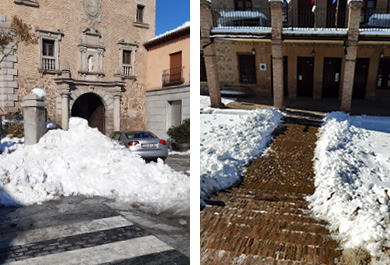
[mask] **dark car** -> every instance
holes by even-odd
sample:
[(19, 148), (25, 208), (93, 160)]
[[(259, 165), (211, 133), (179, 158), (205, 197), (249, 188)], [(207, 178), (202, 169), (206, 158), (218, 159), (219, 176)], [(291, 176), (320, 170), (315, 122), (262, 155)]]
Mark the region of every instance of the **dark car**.
[(108, 137), (121, 143), (126, 147), (132, 152), (140, 156), (145, 159), (155, 160), (158, 158), (165, 160), (168, 155), (168, 150), (167, 141), (159, 138), (156, 135), (149, 131), (115, 131)]

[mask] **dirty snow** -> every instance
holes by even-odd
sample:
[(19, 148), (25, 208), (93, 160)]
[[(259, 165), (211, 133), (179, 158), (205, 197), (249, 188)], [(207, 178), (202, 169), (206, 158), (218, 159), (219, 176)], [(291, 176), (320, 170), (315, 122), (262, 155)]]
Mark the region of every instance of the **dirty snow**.
[[(148, 163), (139, 157), (131, 153), (123, 146), (115, 143), (95, 129), (88, 127), (87, 121), (80, 118), (70, 118), (69, 131), (57, 130), (49, 130), (37, 145), (25, 146), (21, 145), (13, 152), (0, 154), (0, 205), (29, 205), (65, 196), (79, 195), (90, 196), (100, 196), (115, 199), (154, 213), (159, 213), (163, 211), (170, 211), (180, 214), (189, 214), (189, 197), (190, 191), (189, 176), (175, 171), (161, 161)], [(7, 141), (7, 137), (1, 141), (2, 147)]]
[(390, 247), (390, 202), (385, 196), (385, 190), (390, 190), (390, 117), (351, 116), (338, 112), (328, 114), (325, 123), (322, 128), (315, 152), (315, 170), (316, 178), (315, 183), (316, 189), (315, 194), (307, 198), (315, 215), (328, 221), (333, 232), (341, 242), (344, 248), (353, 248), (361, 246), (369, 250), (373, 257), (379, 257), (377, 264), (390, 264), (390, 258), (381, 252), (383, 246)]
[[(238, 182), (245, 165), (254, 158), (260, 155), (271, 139), (271, 132), (278, 126), (281, 121), (282, 114), (278, 111), (270, 109), (264, 110), (249, 110), (217, 109), (209, 108), (210, 102), (209, 97), (201, 96), (200, 108), (200, 189), (201, 205), (205, 204), (204, 200), (208, 198), (212, 193), (229, 187)], [(227, 104), (229, 100), (222, 101)]]

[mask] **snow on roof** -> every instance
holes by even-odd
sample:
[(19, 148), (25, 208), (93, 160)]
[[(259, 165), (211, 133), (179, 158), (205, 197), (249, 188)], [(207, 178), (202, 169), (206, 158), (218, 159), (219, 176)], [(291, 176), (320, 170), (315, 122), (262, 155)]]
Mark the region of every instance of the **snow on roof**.
[(247, 35), (250, 34), (269, 33), (271, 32), (271, 28), (269, 27), (261, 27), (257, 28), (251, 27), (239, 27), (241, 28), (235, 27), (222, 27), (218, 28), (214, 28), (212, 29), (212, 33), (222, 34), (220, 33), (243, 33)]
[(267, 18), (263, 13), (256, 11), (220, 11), (220, 16), (222, 17), (226, 17), (234, 19), (241, 18), (248, 18), (246, 19), (253, 18), (262, 18), (267, 19)]
[(347, 33), (347, 29), (345, 28), (340, 29), (330, 28), (293, 28), (295, 29), (289, 28), (283, 28), (283, 33), (288, 34), (319, 34), (323, 35), (334, 34), (345, 34)]
[[(218, 34), (232, 34), (237, 33), (246, 34), (243, 36), (239, 36), (244, 38), (247, 37), (251, 37), (255, 38), (257, 36), (249, 34), (258, 34), (271, 33), (271, 27), (239, 27), (241, 28), (235, 27), (221, 27), (219, 28), (213, 28), (211, 33)], [(323, 35), (336, 34), (346, 34), (348, 29), (339, 29), (319, 28), (283, 28), (283, 34), (319, 34)]]
[(378, 35), (389, 36), (390, 34), (390, 30), (388, 29), (373, 29), (368, 28), (364, 29), (359, 29), (359, 34), (362, 35)]
[[(271, 27), (217, 27), (219, 28), (214, 28), (210, 31), (214, 34), (210, 37), (217, 38), (237, 38), (235, 37), (244, 38), (262, 38), (265, 36), (259, 36), (255, 34), (264, 34), (271, 33)], [(293, 35), (294, 34), (301, 34), (310, 35), (314, 34), (321, 35), (347, 35), (347, 29), (318, 28), (283, 28), (283, 34)], [(363, 29), (359, 29), (359, 35), (375, 35), (390, 36), (390, 28), (365, 28)], [(241, 35), (235, 35), (239, 33)]]
[(158, 39), (162, 38), (171, 34), (179, 31), (184, 29), (188, 27), (189, 29), (190, 25), (190, 22), (188, 21), (186, 22), (182, 25), (178, 27), (177, 28), (166, 32), (160, 35), (156, 36), (147, 42), (153, 41), (157, 39)]
[(265, 37), (266, 36), (249, 35), (240, 35), (224, 34), (220, 34), (216, 35), (212, 35), (211, 38), (244, 38), (242, 39), (246, 38), (261, 39)]

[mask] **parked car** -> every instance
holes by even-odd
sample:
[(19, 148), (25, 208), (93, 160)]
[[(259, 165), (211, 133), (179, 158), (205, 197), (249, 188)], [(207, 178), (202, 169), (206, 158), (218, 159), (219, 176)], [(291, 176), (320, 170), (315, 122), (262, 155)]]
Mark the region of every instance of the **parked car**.
[(156, 135), (149, 131), (115, 131), (108, 137), (119, 142), (129, 149), (131, 152), (136, 154), (147, 160), (155, 160), (158, 158), (165, 160), (168, 155), (168, 151), (167, 140), (159, 139)]

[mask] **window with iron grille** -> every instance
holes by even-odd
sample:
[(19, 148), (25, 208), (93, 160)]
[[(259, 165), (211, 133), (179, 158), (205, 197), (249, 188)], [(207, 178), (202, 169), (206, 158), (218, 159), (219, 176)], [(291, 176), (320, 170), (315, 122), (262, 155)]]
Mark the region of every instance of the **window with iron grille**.
[(122, 72), (123, 76), (132, 76), (133, 74), (133, 66), (131, 62), (131, 60), (132, 52), (128, 50), (123, 50), (122, 55)]
[(54, 70), (56, 69), (55, 64), (55, 55), (54, 57), (55, 41), (53, 40), (42, 39), (42, 69), (49, 70)]
[(39, 37), (40, 53), (40, 63), (39, 72), (44, 73), (55, 73), (60, 70), (59, 63), (59, 50), (60, 42), (64, 34), (61, 30), (56, 31), (52, 31), (40, 29), (36, 29), (38, 39)]
[(135, 77), (135, 66), (136, 56), (138, 45), (135, 41), (130, 42), (123, 40), (125, 39), (120, 39), (118, 43), (120, 52), (118, 60), (120, 71), (120, 75), (121, 73), (122, 78), (129, 79), (134, 79)]

